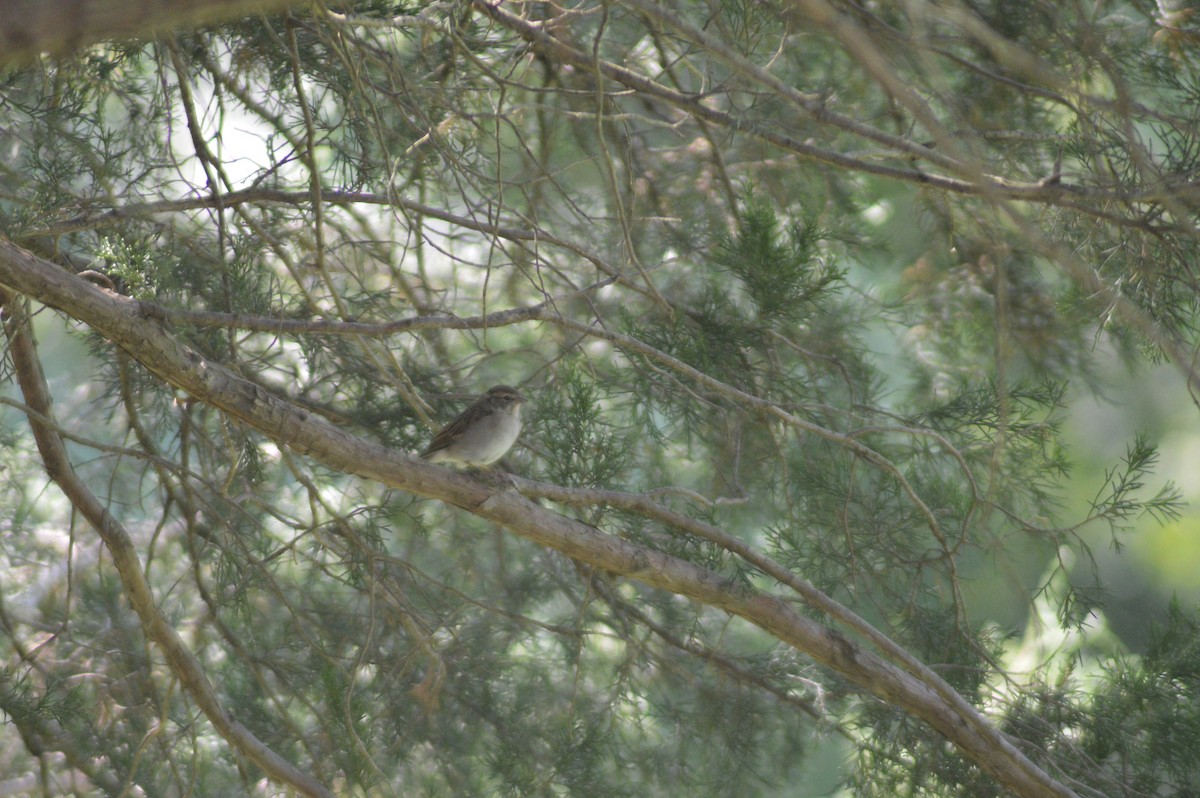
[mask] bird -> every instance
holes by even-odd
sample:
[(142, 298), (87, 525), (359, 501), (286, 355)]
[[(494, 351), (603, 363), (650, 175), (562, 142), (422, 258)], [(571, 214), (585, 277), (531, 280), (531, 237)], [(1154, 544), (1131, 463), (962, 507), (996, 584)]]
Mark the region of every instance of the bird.
[(491, 464), (500, 458), (512, 447), (521, 430), (521, 407), (527, 400), (514, 388), (507, 385), (495, 385), (437, 433), (420, 456), (431, 462), (473, 467)]

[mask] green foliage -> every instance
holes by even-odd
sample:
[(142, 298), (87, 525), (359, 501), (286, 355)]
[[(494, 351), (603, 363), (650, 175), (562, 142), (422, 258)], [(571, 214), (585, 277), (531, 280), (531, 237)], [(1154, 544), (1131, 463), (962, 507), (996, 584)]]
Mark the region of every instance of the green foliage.
[(557, 484), (601, 488), (614, 487), (628, 466), (630, 457), (629, 439), (612, 428), (604, 407), (605, 402), (595, 382), (578, 367), (568, 362), (558, 368), (553, 383), (538, 396), (535, 414), (538, 419), (539, 440), (544, 448), (545, 478)]
[(1128, 527), (1130, 520), (1146, 513), (1162, 523), (1178, 518), (1183, 504), (1179, 489), (1171, 482), (1161, 485), (1153, 496), (1146, 498), (1139, 496), (1158, 459), (1157, 447), (1148, 442), (1144, 436), (1139, 435), (1129, 444), (1121, 464), (1106, 471), (1103, 485), (1091, 503), (1094, 517), (1105, 519), (1114, 532)]
[(99, 242), (96, 254), (107, 262), (103, 272), (117, 282), (123, 292), (137, 299), (149, 300), (158, 297), (160, 283), (169, 272), (176, 268), (178, 264), (164, 261), (159, 257), (160, 252), (151, 241), (134, 242), (104, 237)]
[[(1103, 396), (1113, 352), (1137, 368), (1156, 358), (1185, 373), (1199, 341), (1193, 178), (1200, 163), (1200, 74), (1186, 15), (1165, 25), (1166, 7), (982, 2), (936, 14), (908, 3), (846, 6), (834, 35), (797, 4), (388, 3), (248, 19), (145, 43), (105, 44), (4, 74), (0, 88), (0, 231), (70, 273), (99, 269), (181, 343), (325, 421), (408, 454), (487, 385), (513, 383), (531, 398), (520, 443), (501, 466), (576, 491), (578, 503), (541, 502), (645, 553), (627, 579), (572, 560), (457, 507), (388, 488), (307, 458), (300, 438), (276, 440), (183, 393), (60, 310), (37, 313), (36, 332), (62, 432), (84, 481), (133, 537), (154, 599), (194, 653), (222, 705), (278, 753), (340, 794), (592, 796), (1001, 795), (1005, 790), (925, 723), (725, 610), (645, 586), (661, 554), (707, 570), (732, 601), (760, 591), (846, 632), (733, 548), (632, 505), (592, 501), (600, 490), (625, 492), (715, 528), (837, 599), (928, 665), (1044, 768), (1087, 794), (1197, 794), (1197, 619), (1177, 606), (1139, 658), (1104, 626), (1106, 608), (1125, 599), (1108, 583), (1095, 534), (1108, 531), (1115, 558), (1144, 524), (1180, 520), (1184, 492), (1159, 474), (1158, 416), (1091, 435), (1129, 441), (1124, 457), (1101, 456), (1070, 435), (1075, 402)], [(38, 754), (44, 770), (81, 770), (105, 793), (228, 795), (277, 790), (205, 719), (171, 663), (143, 635), (106, 550), (46, 477), (7, 359), (0, 445), (0, 710), (19, 733), (0, 739), (0, 780)], [(500, 475), (470, 475), (499, 497), (513, 489)]]
[(1152, 640), (1140, 662), (1126, 657), (1111, 663), (1082, 723), (1081, 753), (1115, 779), (1122, 780), (1145, 794), (1188, 796), (1200, 793), (1200, 764), (1194, 756), (1200, 741), (1200, 619), (1194, 611), (1187, 611), (1172, 602), (1166, 625), (1155, 630)]
[(86, 708), (80, 692), (69, 685), (53, 682), (38, 687), (36, 675), (28, 669), (21, 670), (5, 667), (0, 670), (0, 711), (6, 719), (27, 726), (40, 727), (51, 721), (60, 724), (67, 724), (86, 716)]
[(751, 192), (742, 206), (734, 233), (718, 240), (714, 249), (714, 261), (718, 268), (728, 270), (740, 280), (757, 312), (757, 321), (764, 326), (800, 321), (814, 304), (837, 289), (844, 277), (840, 272), (822, 262), (820, 248), (822, 233), (814, 224), (795, 221), (782, 232), (778, 217), (768, 201)]

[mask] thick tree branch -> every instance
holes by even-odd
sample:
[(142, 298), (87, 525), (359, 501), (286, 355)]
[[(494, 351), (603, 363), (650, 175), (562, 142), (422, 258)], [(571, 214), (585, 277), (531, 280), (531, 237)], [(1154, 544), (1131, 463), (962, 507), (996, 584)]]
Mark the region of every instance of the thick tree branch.
[(918, 678), (802, 614), (780, 598), (729, 583), (719, 575), (656, 550), (638, 546), (540, 506), (513, 490), (498, 490), (464, 474), (450, 471), (347, 433), (257, 386), (178, 342), (152, 321), (138, 315), (135, 301), (105, 291), (7, 242), (0, 241), (0, 282), (94, 327), (165, 381), (283, 444), (341, 471), (357, 474), (405, 491), (454, 504), (534, 542), (591, 565), (684, 596), (741, 617), (833, 669), (868, 692), (923, 719), (953, 743), (981, 769), (1016, 794), (1030, 798), (1075, 796), (1073, 792), (1037, 767), (978, 715), (970, 718)]
[(759, 552), (739, 538), (712, 524), (676, 512), (644, 496), (612, 490), (570, 488), (516, 477), (521, 494), (534, 498), (546, 498), (565, 505), (578, 507), (605, 506), (632, 512), (716, 544), (796, 592), (808, 604), (867, 640), (889, 659), (907, 670), (945, 698), (947, 702), (956, 705), (963, 716), (979, 724), (982, 731), (991, 728), (982, 718), (975, 714), (958, 693), (927, 666), (847, 607), (835, 601), (815, 586)]
[(42, 53), (63, 53), (102, 39), (117, 38), (143, 38), (178, 27), (206, 25), (251, 14), (277, 10), (288, 5), (300, 5), (293, 0), (0, 0), (0, 63), (12, 63), (30, 60)]

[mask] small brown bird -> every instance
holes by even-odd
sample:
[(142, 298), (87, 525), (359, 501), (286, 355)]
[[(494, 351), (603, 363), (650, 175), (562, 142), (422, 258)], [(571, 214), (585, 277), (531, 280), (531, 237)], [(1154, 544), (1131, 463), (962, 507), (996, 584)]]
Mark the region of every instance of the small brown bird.
[(470, 466), (487, 465), (499, 459), (512, 447), (521, 430), (521, 405), (527, 401), (516, 389), (506, 385), (495, 385), (436, 434), (421, 456), (431, 462)]

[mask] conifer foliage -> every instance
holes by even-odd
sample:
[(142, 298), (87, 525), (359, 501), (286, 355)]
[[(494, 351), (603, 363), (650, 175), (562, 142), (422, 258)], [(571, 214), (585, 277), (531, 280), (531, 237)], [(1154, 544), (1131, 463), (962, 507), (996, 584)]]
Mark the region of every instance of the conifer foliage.
[[(1111, 359), (1168, 365), (1178, 385), (1198, 394), (1196, 171), (1200, 161), (1200, 32), (1186, 10), (1136, 3), (582, 0), (313, 4), (91, 45), (8, 65), (0, 75), (0, 344), (0, 718), (0, 777), (42, 795), (864, 795), (996, 796), (1194, 795), (1200, 790), (1196, 613), (1176, 604), (1141, 651), (1095, 632), (1108, 598), (1094, 562), (1097, 529), (1118, 549), (1139, 517), (1172, 524), (1185, 506), (1140, 433), (1098, 469), (1077, 467), (1064, 428), (1074, 402), (1100, 394)], [(529, 396), (521, 442), (490, 472), (452, 470), (414, 458), (435, 430), (498, 382)]]

